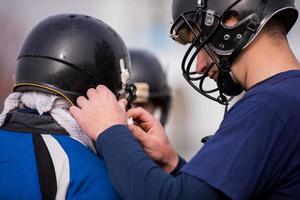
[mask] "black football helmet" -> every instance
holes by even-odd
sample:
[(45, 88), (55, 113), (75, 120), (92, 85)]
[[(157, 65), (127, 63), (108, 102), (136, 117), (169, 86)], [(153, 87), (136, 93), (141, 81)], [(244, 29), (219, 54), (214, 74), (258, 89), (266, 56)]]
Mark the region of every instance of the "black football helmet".
[(132, 103), (142, 104), (146, 104), (150, 102), (154, 104), (155, 108), (159, 108), (161, 112), (160, 115), (160, 121), (164, 126), (167, 121), (170, 109), (171, 101), (171, 92), (167, 82), (166, 74), (163, 70), (161, 65), (157, 57), (152, 53), (148, 51), (140, 49), (129, 49), (129, 53), (131, 62), (131, 82), (135, 83), (136, 89), (136, 100)]
[[(242, 50), (248, 46), (255, 38), (269, 20), (275, 16), (283, 19), (286, 29), (286, 33), (290, 30), (296, 21), (298, 16), (297, 10), (295, 9), (294, 0), (173, 0), (172, 14), (174, 22), (171, 27), (170, 32), (171, 37), (182, 44), (191, 43), (182, 61), (182, 67), (183, 75), (190, 85), (200, 93), (205, 96), (224, 105), (228, 105), (228, 101), (233, 97), (241, 93), (243, 89), (240, 84), (235, 81), (230, 70), (231, 65), (240, 54)], [(191, 71), (191, 66), (194, 60), (201, 49), (204, 49), (211, 58), (213, 62), (206, 70), (202, 76), (196, 75), (196, 72)], [(208, 76), (209, 71), (215, 65), (217, 66), (219, 73), (217, 80), (217, 88), (208, 90), (204, 88), (203, 84)], [(227, 27), (223, 22), (233, 13), (238, 16), (239, 22), (233, 26)], [(194, 36), (193, 41), (189, 41), (189, 35), (191, 32)]]
[(72, 104), (76, 104), (77, 97), (82, 95), (85, 96), (88, 89), (95, 87), (99, 84), (105, 85), (117, 96), (124, 96), (130, 99), (134, 97), (134, 87), (128, 82), (129, 76), (130, 64), (128, 52), (122, 39), (111, 27), (98, 19), (89, 16), (78, 14), (59, 14), (61, 15), (50, 16), (38, 24), (30, 33), (24, 43), (18, 58), (17, 70), (16, 70), (14, 91), (23, 91), (34, 90), (50, 92), (62, 96)]

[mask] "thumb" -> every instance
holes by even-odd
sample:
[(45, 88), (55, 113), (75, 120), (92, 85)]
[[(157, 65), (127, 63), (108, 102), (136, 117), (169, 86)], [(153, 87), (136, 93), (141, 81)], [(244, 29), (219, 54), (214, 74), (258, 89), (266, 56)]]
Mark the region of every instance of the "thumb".
[(119, 105), (124, 112), (126, 112), (126, 107), (128, 103), (126, 99), (121, 99), (118, 101)]
[(147, 140), (147, 139), (149, 136), (145, 131), (138, 126), (137, 126), (133, 124), (132, 125), (128, 125), (129, 130), (130, 130), (135, 138), (142, 143), (143, 143), (143, 141)]

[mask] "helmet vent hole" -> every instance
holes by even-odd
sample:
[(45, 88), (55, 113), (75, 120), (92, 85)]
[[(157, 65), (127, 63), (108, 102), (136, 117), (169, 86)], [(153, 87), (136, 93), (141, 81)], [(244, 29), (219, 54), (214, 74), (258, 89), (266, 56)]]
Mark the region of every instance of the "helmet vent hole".
[(231, 11), (226, 12), (223, 17), (223, 21), (222, 19), (223, 24), (230, 26), (233, 26), (239, 22), (241, 18), (238, 12), (233, 10), (229, 10)]
[(88, 19), (90, 18), (90, 16), (84, 15), (85, 18)]

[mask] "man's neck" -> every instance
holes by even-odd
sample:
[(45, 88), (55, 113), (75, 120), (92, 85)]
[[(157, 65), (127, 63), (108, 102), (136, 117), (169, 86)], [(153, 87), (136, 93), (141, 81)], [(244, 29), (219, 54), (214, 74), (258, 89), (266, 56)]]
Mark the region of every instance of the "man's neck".
[(247, 90), (256, 84), (266, 79), (279, 73), (287, 71), (292, 70), (300, 69), (300, 65), (290, 48), (286, 40), (280, 42), (280, 44), (276, 44), (266, 35), (261, 35), (253, 41), (253, 43), (245, 49), (243, 53), (232, 67), (232, 70), (240, 84)]

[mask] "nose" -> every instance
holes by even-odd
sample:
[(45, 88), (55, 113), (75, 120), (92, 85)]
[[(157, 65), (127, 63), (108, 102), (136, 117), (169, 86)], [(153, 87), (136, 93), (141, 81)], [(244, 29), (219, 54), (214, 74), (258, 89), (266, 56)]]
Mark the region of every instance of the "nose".
[(206, 71), (210, 64), (210, 60), (208, 55), (207, 54), (204, 50), (202, 50), (198, 53), (197, 58), (196, 67), (196, 71), (198, 74), (202, 74)]

